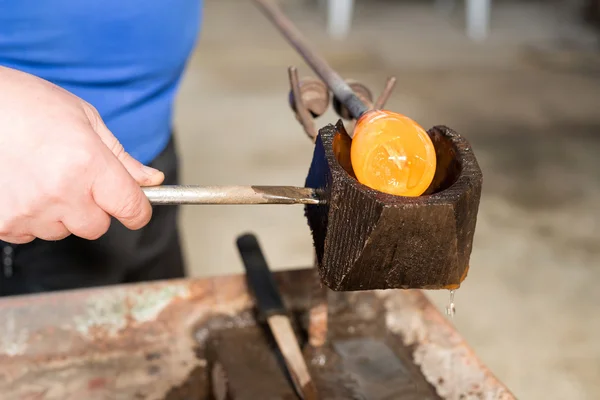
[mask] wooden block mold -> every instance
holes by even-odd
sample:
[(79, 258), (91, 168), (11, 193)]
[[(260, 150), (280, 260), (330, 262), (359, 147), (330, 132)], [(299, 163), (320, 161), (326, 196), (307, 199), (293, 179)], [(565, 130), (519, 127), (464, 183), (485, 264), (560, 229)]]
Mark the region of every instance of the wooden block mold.
[(482, 186), (482, 173), (469, 143), (457, 133), (444, 126), (436, 126), (428, 131), (436, 150), (437, 166), (435, 177), (425, 194), (419, 197), (401, 197), (387, 194), (368, 188), (357, 181), (351, 167), (349, 152), (351, 142), (341, 121), (335, 125), (328, 125), (320, 130), (316, 141), (313, 158), (305, 186), (320, 190), (328, 202), (323, 205), (307, 205), (305, 212), (312, 233), (321, 279), (329, 288), (338, 291), (346, 291), (401, 288), (440, 289), (456, 289), (467, 275)]

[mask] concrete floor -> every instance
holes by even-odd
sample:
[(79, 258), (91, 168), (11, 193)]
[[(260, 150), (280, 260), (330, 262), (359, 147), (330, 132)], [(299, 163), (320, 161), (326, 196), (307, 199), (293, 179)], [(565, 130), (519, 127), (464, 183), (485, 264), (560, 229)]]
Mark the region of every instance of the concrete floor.
[[(312, 2), (292, 1), (285, 3), (288, 14), (342, 75), (367, 83), (378, 94), (387, 76), (395, 74), (400, 82), (387, 108), (407, 114), (426, 127), (441, 123), (452, 127), (470, 139), (484, 173), (484, 189), (469, 277), (456, 295), (457, 314), (453, 322), (487, 365), (522, 399), (600, 399), (600, 192), (600, 69), (596, 60), (577, 63), (578, 58), (555, 58), (560, 62), (549, 65), (526, 50), (528, 45), (550, 45), (556, 38), (556, 13), (537, 3), (496, 2), (491, 37), (485, 44), (474, 44), (464, 38), (461, 14), (441, 15), (427, 2), (416, 4), (376, 0), (359, 2), (351, 40), (335, 44), (325, 36), (324, 13)], [(249, 1), (206, 0), (205, 23), (199, 44), (181, 88), (176, 115), (179, 145), (182, 154), (185, 184), (303, 184), (313, 149), (287, 105), (287, 65), (298, 65), (303, 75), (311, 72)], [(312, 260), (311, 241), (301, 206), (209, 206), (184, 208), (182, 220), (191, 273), (195, 276), (243, 271), (234, 246), (235, 236), (247, 230), (258, 233), (271, 265), (277, 268), (308, 266)], [(448, 299), (448, 292), (429, 293), (442, 309)], [(332, 113), (319, 119), (319, 126), (336, 120)]]

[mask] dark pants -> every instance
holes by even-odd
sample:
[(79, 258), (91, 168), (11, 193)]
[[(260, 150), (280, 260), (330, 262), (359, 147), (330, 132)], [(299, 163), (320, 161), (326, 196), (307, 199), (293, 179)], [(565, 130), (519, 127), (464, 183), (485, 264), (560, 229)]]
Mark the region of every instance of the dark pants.
[[(134, 282), (178, 278), (184, 276), (184, 262), (181, 249), (177, 222), (178, 206), (158, 206), (154, 207), (152, 220), (146, 227), (137, 231), (130, 231), (114, 219), (107, 233), (98, 240), (89, 241), (72, 235), (62, 240), (50, 242), (37, 239), (30, 243), (22, 245), (10, 245), (0, 241), (0, 295), (4, 296)], [(150, 165), (165, 173), (165, 184), (178, 184), (178, 160), (173, 140), (167, 147)]]

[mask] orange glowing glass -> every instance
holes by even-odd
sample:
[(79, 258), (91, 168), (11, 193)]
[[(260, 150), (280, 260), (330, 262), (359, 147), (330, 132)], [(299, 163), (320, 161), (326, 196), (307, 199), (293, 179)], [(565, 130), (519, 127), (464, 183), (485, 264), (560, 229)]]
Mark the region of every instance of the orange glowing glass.
[(436, 167), (436, 158), (435, 149), (427, 132), (413, 120), (403, 115), (388, 111), (374, 110), (366, 113), (357, 121), (351, 146), (351, 161), (354, 172), (359, 182), (373, 189), (386, 193), (399, 196), (418, 196), (424, 193), (432, 182)]

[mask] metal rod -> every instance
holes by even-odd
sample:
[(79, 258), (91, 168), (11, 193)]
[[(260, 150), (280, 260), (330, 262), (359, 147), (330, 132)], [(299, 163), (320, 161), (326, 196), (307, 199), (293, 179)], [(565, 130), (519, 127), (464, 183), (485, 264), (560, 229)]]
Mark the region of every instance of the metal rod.
[(312, 116), (304, 104), (302, 97), (297, 69), (294, 67), (289, 67), (288, 72), (295, 105), (296, 112), (301, 123), (306, 133), (313, 142), (316, 140), (317, 132), (314, 125)]
[(391, 94), (395, 86), (396, 82), (396, 78), (395, 77), (391, 77), (387, 80), (385, 88), (375, 103), (373, 107), (375, 109), (382, 109), (385, 105)]
[(141, 188), (152, 204), (157, 205), (211, 205), (240, 205), (263, 204), (321, 204), (325, 202), (315, 190), (309, 188), (284, 186), (182, 186), (165, 186), (147, 187)]
[(302, 35), (287, 16), (282, 12), (280, 8), (271, 1), (267, 0), (254, 0), (264, 13), (276, 26), (288, 41), (297, 51), (314, 71), (327, 85), (337, 99), (346, 106), (353, 118), (357, 119), (364, 113), (368, 111), (368, 107), (359, 99), (350, 87), (339, 74), (337, 74), (327, 62), (313, 51)]

